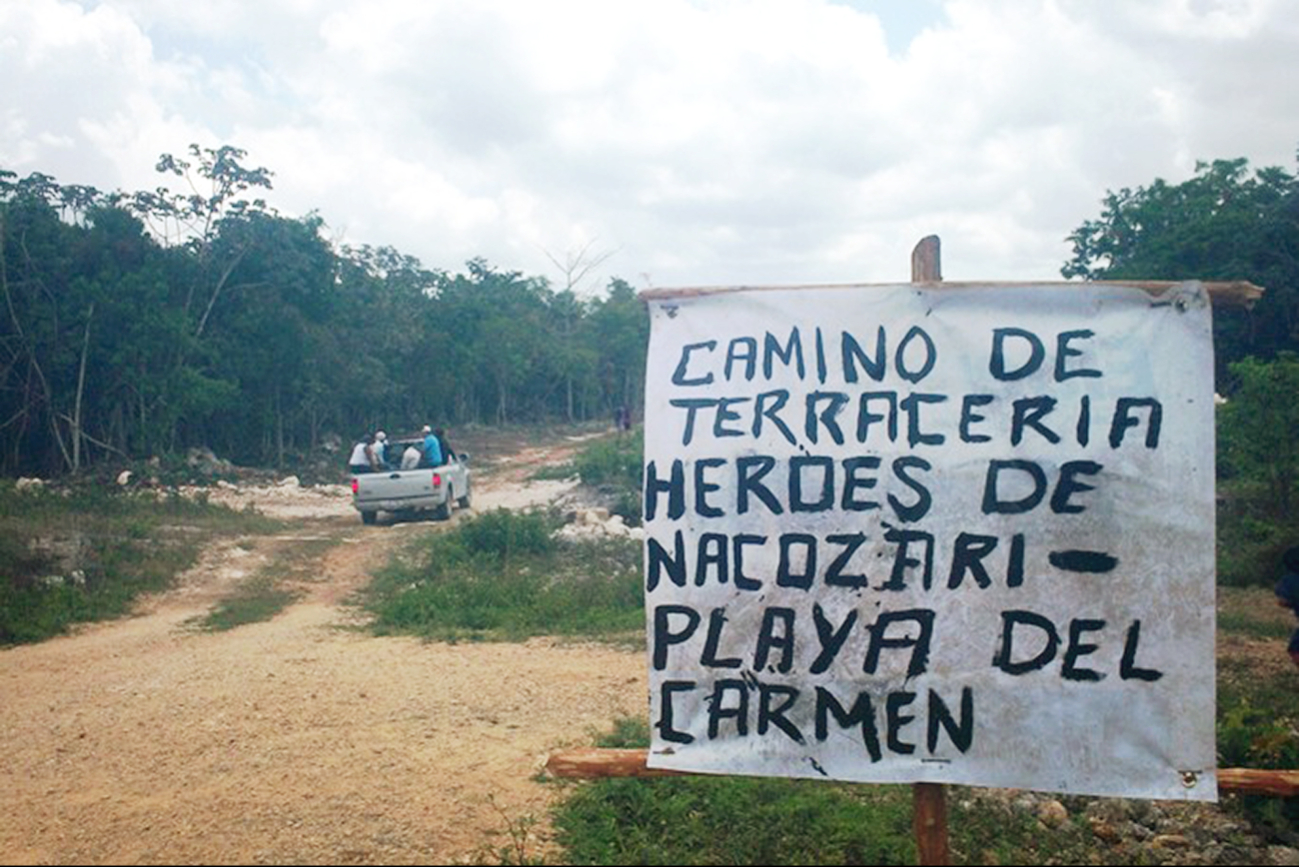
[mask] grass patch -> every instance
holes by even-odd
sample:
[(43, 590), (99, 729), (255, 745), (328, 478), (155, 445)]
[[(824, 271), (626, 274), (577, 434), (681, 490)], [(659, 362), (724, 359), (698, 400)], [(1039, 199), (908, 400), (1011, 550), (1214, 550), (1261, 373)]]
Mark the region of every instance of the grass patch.
[(302, 594), (282, 588), (275, 579), (269, 576), (260, 576), (245, 582), (235, 594), (223, 600), (208, 614), (194, 622), (198, 628), (209, 631), (220, 631), (232, 629), (239, 626), (271, 619)]
[[(701, 776), (648, 779), (617, 779), (578, 784), (553, 817), (558, 841), (566, 850), (565, 864), (907, 864), (915, 862), (909, 786), (861, 786), (806, 780)], [(600, 738), (600, 747), (647, 747), (649, 734), (643, 721), (621, 720), (610, 735)]]
[(209, 631), (221, 631), (252, 623), (270, 620), (302, 595), (302, 591), (289, 585), (312, 582), (317, 579), (319, 558), (339, 542), (334, 539), (309, 539), (292, 541), (278, 545), (269, 563), (259, 568), (256, 574), (240, 585), (236, 592), (225, 598), (210, 613), (192, 622), (195, 627)]
[(419, 539), (398, 560), (379, 573), (363, 594), (362, 604), (373, 615), (372, 629), (379, 634), (411, 634), (438, 640), (520, 640), (539, 635), (579, 636), (617, 640), (632, 632), (643, 632), (644, 622), (639, 543), (629, 539), (579, 543), (555, 539), (552, 534), (560, 525), (558, 517), (544, 512), (514, 513), (499, 508), (462, 522), (453, 531)]
[(241, 512), (172, 494), (143, 496), (100, 486), (89, 486), (18, 491), (10, 484), (0, 485), (0, 646), (36, 642), (65, 632), (75, 624), (114, 618), (128, 613), (139, 595), (167, 588), (177, 574), (194, 564), (203, 546), (216, 536), (269, 531), (281, 524), (254, 512)]
[[(688, 776), (650, 779), (616, 779), (577, 783), (552, 815), (557, 842), (565, 848), (564, 864), (915, 864), (912, 788), (908, 785), (861, 785), (829, 781), (768, 778)], [(1108, 854), (1081, 818), (1045, 832), (1033, 813), (1014, 808), (1011, 801), (979, 788), (949, 786), (949, 840), (956, 863), (1103, 863)], [(597, 746), (608, 748), (645, 748), (650, 740), (645, 720), (616, 719), (612, 730), (596, 737)]]

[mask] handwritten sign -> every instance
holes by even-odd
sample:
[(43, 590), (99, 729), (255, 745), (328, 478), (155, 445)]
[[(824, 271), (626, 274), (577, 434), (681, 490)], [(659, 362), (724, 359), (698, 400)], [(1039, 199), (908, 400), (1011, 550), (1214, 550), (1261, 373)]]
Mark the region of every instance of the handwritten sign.
[(904, 285), (717, 291), (652, 297), (645, 419), (646, 599), (653, 735), (649, 766), (700, 772), (884, 782), (940, 782), (1146, 798), (1216, 800), (1215, 757), (1213, 376), (1210, 307), (1202, 286), (1187, 283), (1157, 298), (1133, 287), (1053, 285), (934, 288)]

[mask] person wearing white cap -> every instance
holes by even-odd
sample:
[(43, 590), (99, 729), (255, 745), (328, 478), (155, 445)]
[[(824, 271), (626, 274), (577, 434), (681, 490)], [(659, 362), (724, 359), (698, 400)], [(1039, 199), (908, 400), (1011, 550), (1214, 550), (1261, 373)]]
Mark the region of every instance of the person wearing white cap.
[(388, 464), (386, 456), (386, 447), (387, 437), (385, 432), (381, 430), (375, 434), (374, 453), (377, 464), (376, 469), (381, 471), (388, 468)]

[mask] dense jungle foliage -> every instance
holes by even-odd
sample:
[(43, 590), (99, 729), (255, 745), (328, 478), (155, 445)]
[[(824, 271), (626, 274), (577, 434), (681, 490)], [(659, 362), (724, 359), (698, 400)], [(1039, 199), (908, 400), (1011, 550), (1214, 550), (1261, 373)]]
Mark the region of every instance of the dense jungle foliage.
[(1216, 388), (1227, 401), (1217, 410), (1218, 578), (1223, 585), (1270, 584), (1277, 579), (1281, 552), (1299, 542), (1299, 513), (1295, 493), (1299, 472), (1299, 276), (1299, 183), (1295, 175), (1275, 166), (1251, 172), (1244, 158), (1199, 163), (1195, 176), (1177, 186), (1158, 179), (1148, 186), (1106, 193), (1100, 218), (1084, 222), (1069, 238), (1074, 254), (1061, 270), (1064, 276), (1101, 280), (1248, 280), (1266, 289), (1263, 298), (1250, 309), (1214, 309)]
[(580, 298), (572, 285), (594, 260), (583, 251), (560, 264), (570, 285), (558, 290), (547, 281), (471, 260), (462, 274), (431, 268), (390, 247), (338, 247), (328, 242), (322, 217), (287, 218), (255, 195), (271, 188), (271, 171), (245, 166), (246, 152), (231, 146), (209, 149), (193, 145), (185, 159), (163, 154), (156, 169), (186, 191), (103, 192), (36, 173), (23, 178), (0, 168), (0, 475), (73, 473), (108, 458), (137, 459), (203, 446), (240, 465), (279, 466), (332, 434), (348, 440), (379, 425), (397, 433), (428, 424), (504, 423), (611, 418), (616, 407), (640, 403), (648, 321), (631, 285), (614, 278), (599, 299)]

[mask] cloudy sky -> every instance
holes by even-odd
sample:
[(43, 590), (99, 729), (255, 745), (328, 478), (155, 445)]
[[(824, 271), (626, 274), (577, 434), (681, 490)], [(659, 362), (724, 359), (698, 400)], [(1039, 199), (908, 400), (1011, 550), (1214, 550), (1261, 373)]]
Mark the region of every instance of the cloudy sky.
[(1059, 279), (1070, 231), (1098, 214), (1105, 191), (1191, 177), (1197, 160), (1240, 157), (1293, 171), (1299, 138), (1299, 4), (1292, 0), (254, 0), (0, 0), (0, 169), (114, 190), (152, 189), (164, 180), (153, 168), (160, 154), (231, 144), (248, 151), (247, 164), (275, 172), (269, 203), (290, 216), (317, 211), (338, 243), (390, 245), (434, 268), (459, 271), (470, 257), (563, 284), (562, 263), (603, 259), (580, 288), (592, 292), (616, 275), (639, 287), (906, 281), (911, 248), (927, 233), (941, 236), (945, 279)]

